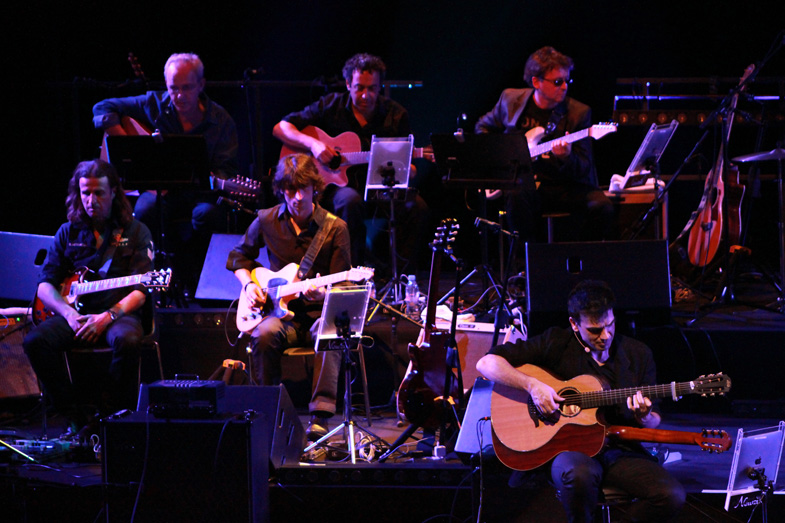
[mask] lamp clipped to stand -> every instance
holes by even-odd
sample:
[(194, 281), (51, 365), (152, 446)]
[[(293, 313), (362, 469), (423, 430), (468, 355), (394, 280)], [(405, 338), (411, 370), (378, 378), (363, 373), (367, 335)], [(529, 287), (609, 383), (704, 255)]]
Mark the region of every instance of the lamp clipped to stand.
[(340, 350), (343, 356), (344, 376), (344, 421), (325, 435), (304, 449), (305, 454), (319, 446), (324, 445), (337, 433), (344, 431), (352, 464), (356, 464), (355, 432), (361, 431), (373, 437), (375, 441), (383, 442), (384, 446), (389, 446), (383, 439), (368, 429), (354, 422), (352, 414), (351, 386), (352, 382), (352, 368), (353, 364), (351, 356), (352, 347), (362, 342), (362, 334), (371, 288), (371, 283), (360, 286), (334, 287), (328, 290), (324, 304), (316, 345), (317, 353), (324, 350)]

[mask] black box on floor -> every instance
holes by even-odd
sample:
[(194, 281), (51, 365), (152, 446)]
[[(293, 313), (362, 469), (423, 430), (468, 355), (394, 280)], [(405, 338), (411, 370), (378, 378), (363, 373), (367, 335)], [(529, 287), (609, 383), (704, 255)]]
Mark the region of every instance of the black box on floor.
[[(268, 463), (268, 447), (265, 415), (231, 416), (209, 420), (161, 420), (145, 413), (137, 412), (124, 417), (110, 418), (102, 420), (102, 474), (107, 487), (106, 508), (107, 521), (129, 521), (133, 510), (136, 522), (184, 521), (269, 522)], [(141, 491), (136, 508), (133, 504), (139, 487)]]

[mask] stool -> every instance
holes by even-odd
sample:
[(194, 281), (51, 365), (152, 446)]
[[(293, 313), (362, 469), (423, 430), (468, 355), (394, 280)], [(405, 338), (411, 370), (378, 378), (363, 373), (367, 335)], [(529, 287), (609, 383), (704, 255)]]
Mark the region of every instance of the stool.
[(598, 508), (601, 510), (602, 518), (603, 523), (611, 523), (611, 507), (622, 504), (627, 504), (635, 500), (626, 491), (610, 486), (605, 486), (601, 488), (600, 498), (598, 502)]
[[(368, 391), (367, 378), (364, 355), (363, 346), (359, 342), (357, 348), (352, 350), (357, 352), (360, 366), (360, 377), (363, 390), (365, 411), (366, 415), (366, 421), (369, 426), (372, 425), (370, 404), (370, 400)], [(312, 347), (290, 347), (292, 348), (285, 349), (283, 355), (286, 356), (315, 356), (315, 349)]]
[(554, 243), (554, 225), (553, 220), (559, 218), (565, 218), (571, 215), (568, 213), (552, 212), (554, 213), (545, 213), (541, 216), (546, 219), (547, 229), (547, 243)]

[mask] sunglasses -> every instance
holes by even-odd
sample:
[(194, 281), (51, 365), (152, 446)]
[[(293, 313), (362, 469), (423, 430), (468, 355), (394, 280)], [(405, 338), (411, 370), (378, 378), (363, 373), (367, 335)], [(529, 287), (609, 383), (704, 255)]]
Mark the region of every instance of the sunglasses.
[(573, 80), (569, 78), (566, 79), (562, 78), (553, 79), (539, 78), (543, 81), (546, 81), (552, 83), (555, 87), (559, 87), (564, 84), (572, 84)]

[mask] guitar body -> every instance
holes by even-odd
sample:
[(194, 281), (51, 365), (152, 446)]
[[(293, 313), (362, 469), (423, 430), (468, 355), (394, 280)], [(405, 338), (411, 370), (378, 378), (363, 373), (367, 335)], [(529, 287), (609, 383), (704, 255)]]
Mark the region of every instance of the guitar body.
[[(127, 135), (132, 136), (148, 136), (152, 134), (152, 130), (147, 128), (146, 126), (134, 119), (123, 115), (121, 118), (121, 126)], [(102, 141), (102, 145), (100, 153), (100, 159), (108, 162), (107, 143), (107, 138), (108, 134), (104, 133)]]
[(739, 244), (741, 240), (742, 224), (741, 207), (742, 201), (745, 191), (745, 186), (739, 183), (738, 176), (738, 170), (734, 169), (735, 173), (734, 180), (726, 180), (726, 185), (725, 189), (727, 206), (727, 218), (726, 222), (727, 230), (727, 239), (730, 246)]
[(298, 265), (294, 263), (290, 263), (280, 270), (275, 272), (263, 267), (258, 267), (252, 271), (252, 279), (263, 289), (267, 290), (267, 300), (261, 310), (249, 308), (244, 288), (241, 292), (236, 318), (237, 326), (240, 331), (247, 332), (256, 327), (264, 317), (271, 315), (283, 320), (290, 320), (294, 315), (287, 307), (288, 302), (294, 298), (295, 294), (279, 296), (279, 288), (284, 285), (298, 281), (297, 275)]
[(707, 185), (706, 189), (710, 195), (706, 205), (701, 210), (697, 220), (690, 231), (688, 242), (689, 261), (696, 267), (702, 267), (708, 264), (715, 256), (722, 238), (723, 218), (723, 209), (724, 187), (721, 175), (716, 175), (713, 171), (707, 179)]
[[(556, 442), (545, 454), (550, 455), (543, 462), (553, 457), (557, 453), (565, 449), (555, 451), (560, 442), (573, 439), (565, 436), (576, 432), (581, 433), (583, 428), (588, 428), (587, 435), (591, 433), (598, 424), (596, 408), (584, 409), (571, 409), (564, 407), (552, 418), (543, 418), (536, 410), (529, 394), (525, 390), (494, 384), (491, 402), (491, 417), (495, 434), (503, 445), (514, 451), (529, 452), (544, 448), (549, 443)], [(567, 381), (560, 381), (544, 370), (532, 365), (524, 365), (517, 370), (544, 382), (565, 398), (578, 392), (603, 391), (602, 383), (594, 376), (582, 375)], [(580, 450), (590, 455), (595, 455), (601, 449), (603, 441), (592, 441), (588, 438), (577, 438), (571, 442), (571, 450)], [(564, 435), (560, 432), (569, 427)], [(576, 442), (581, 448), (575, 448)]]
[[(361, 152), (362, 148), (360, 139), (355, 133), (349, 132), (345, 132), (333, 138), (317, 126), (309, 126), (300, 131), (301, 132), (326, 144), (341, 154)], [(333, 184), (344, 188), (348, 183), (348, 178), (345, 170), (352, 164), (341, 160), (335, 164), (327, 165), (319, 161), (315, 162), (318, 170), (326, 184)], [(295, 149), (285, 144), (281, 148), (280, 158), (293, 154), (302, 153), (310, 154), (310, 151), (299, 149)]]
[[(32, 309), (32, 320), (36, 326), (48, 318), (55, 316), (55, 312), (47, 307), (38, 296), (36, 292)], [(75, 273), (65, 279), (58, 289), (61, 295), (66, 302), (77, 310), (79, 310), (78, 304), (75, 298), (70, 295), (70, 291), (72, 284), (80, 281), (81, 273)]]

